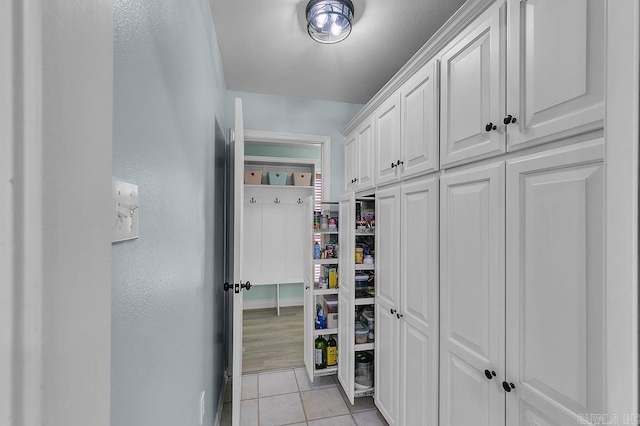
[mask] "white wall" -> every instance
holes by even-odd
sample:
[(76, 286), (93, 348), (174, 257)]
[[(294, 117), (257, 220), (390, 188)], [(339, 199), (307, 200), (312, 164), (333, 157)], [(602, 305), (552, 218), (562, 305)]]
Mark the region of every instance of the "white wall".
[(42, 149), (42, 242), (43, 264), (42, 321), (43, 331), (42, 412), (43, 424), (109, 426), (110, 376), (110, 284), (112, 205), (111, 192), (112, 142), (113, 17), (112, 0), (95, 0), (84, 2), (61, 0), (47, 0), (42, 3), (43, 10)]

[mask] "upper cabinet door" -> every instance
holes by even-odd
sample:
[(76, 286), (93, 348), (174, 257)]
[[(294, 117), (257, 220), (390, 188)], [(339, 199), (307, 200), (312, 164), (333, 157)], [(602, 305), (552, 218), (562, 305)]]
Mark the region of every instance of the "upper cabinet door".
[(363, 190), (373, 187), (374, 181), (374, 135), (373, 118), (371, 117), (364, 122), (357, 130), (358, 170), (356, 186), (357, 190)]
[(604, 110), (603, 100), (604, 88), (604, 48), (605, 2), (598, 0), (527, 0), (509, 0), (509, 27), (507, 113), (518, 120), (508, 126), (508, 150), (523, 148), (603, 126)]
[(400, 191), (400, 185), (395, 185), (376, 192), (376, 236), (375, 243), (376, 265), (375, 287), (377, 304), (382, 303), (388, 308), (399, 309), (400, 251)]
[(402, 163), (400, 169), (403, 178), (438, 170), (438, 139), (439, 135), (438, 124), (439, 101), (437, 76), (438, 72), (438, 60), (433, 60), (428, 63), (407, 81), (400, 89), (402, 103), (401, 108), (402, 117), (401, 148), (401, 159)]
[(440, 251), (440, 394), (439, 426), (475, 425), (480, 426), (500, 426), (505, 424), (505, 392), (501, 386), (505, 373), (505, 246), (504, 163), (499, 163), (444, 175), (441, 180)]
[(605, 226), (604, 222), (603, 139), (511, 160), (507, 164), (507, 294), (507, 381), (515, 384), (515, 391), (507, 394), (507, 425), (563, 425), (576, 424), (583, 413), (606, 413), (605, 322), (604, 245)]
[(376, 185), (382, 185), (386, 183), (395, 181), (398, 177), (399, 163), (401, 162), (400, 141), (401, 134), (400, 95), (399, 91), (389, 97), (375, 112), (376, 140)]
[(505, 47), (505, 4), (498, 3), (488, 10), (444, 50), (441, 59), (440, 163), (442, 168), (500, 154), (505, 152), (504, 126), (502, 122), (505, 114)]
[(355, 130), (347, 137), (345, 142), (344, 171), (344, 191), (352, 191), (355, 187), (357, 172), (357, 133)]

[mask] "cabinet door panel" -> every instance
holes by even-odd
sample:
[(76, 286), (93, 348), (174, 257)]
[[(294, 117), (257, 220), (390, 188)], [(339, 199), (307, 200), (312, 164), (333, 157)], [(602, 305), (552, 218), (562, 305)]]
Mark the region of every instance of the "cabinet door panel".
[(437, 74), (438, 70), (438, 61), (433, 60), (428, 63), (405, 83), (400, 90), (402, 98), (401, 113), (402, 113), (401, 152), (400, 156), (403, 162), (400, 169), (403, 177), (407, 177), (437, 170), (438, 166), (438, 138), (439, 134), (438, 125), (439, 102)]
[(304, 249), (301, 237), (309, 233), (310, 227), (305, 227), (304, 212), (304, 204), (292, 204), (284, 206), (285, 220), (286, 225), (281, 230), (284, 234), (284, 243), (282, 255), (284, 268), (280, 272), (284, 272), (284, 278), (283, 282), (289, 282), (291, 283), (303, 281)]
[[(441, 180), (441, 268), (440, 309), (441, 314), (440, 341), (441, 364), (440, 383), (440, 425), (465, 425), (460, 416), (479, 419), (491, 426), (504, 424), (504, 391), (498, 386), (504, 375), (505, 340), (504, 317), (504, 164), (500, 163), (443, 176)], [(496, 378), (489, 380), (484, 376), (485, 369), (496, 372)]]
[(356, 186), (358, 190), (362, 190), (370, 188), (373, 186), (374, 178), (374, 174), (373, 170), (374, 166), (374, 133), (373, 120), (369, 119), (357, 130), (358, 168), (358, 172)]
[(507, 143), (510, 150), (518, 149), (603, 126), (604, 110), (604, 50), (605, 2), (598, 0), (530, 0), (526, 2), (510, 0), (508, 26), (510, 30), (508, 58), (508, 97), (507, 112), (517, 118), (517, 123), (509, 125)]
[(375, 404), (390, 426), (398, 424), (399, 388), (399, 382), (400, 322), (395, 313), (391, 313), (390, 308), (382, 303), (376, 301), (375, 316), (375, 367), (374, 371), (375, 393)]
[(356, 141), (357, 139), (356, 132), (354, 132), (348, 136), (345, 142), (344, 175), (344, 190), (349, 191), (354, 189), (355, 183), (353, 180), (357, 177), (357, 158)]
[(352, 404), (354, 403), (354, 388), (355, 368), (354, 349), (355, 345), (354, 336), (354, 310), (353, 295), (348, 292), (344, 287), (340, 287), (338, 294), (338, 372), (338, 379), (345, 393)]
[(284, 262), (285, 242), (282, 233), (286, 226), (286, 207), (281, 204), (274, 204), (269, 198), (265, 196), (265, 203), (262, 209), (262, 244), (261, 248), (262, 254), (262, 274), (258, 281), (262, 283), (274, 284), (278, 282), (277, 280), (282, 277), (282, 272), (284, 269)]
[(606, 412), (604, 388), (605, 367), (604, 360), (604, 242), (603, 146), (600, 140), (509, 161), (507, 165), (507, 317), (511, 319), (507, 324), (508, 344), (507, 348), (509, 380), (515, 383), (517, 391), (507, 397), (508, 424), (518, 425), (531, 416), (545, 416), (553, 421), (540, 424), (575, 424), (580, 414)]
[(262, 229), (263, 223), (262, 204), (245, 201), (244, 212), (244, 229), (243, 236), (244, 240), (243, 247), (243, 275), (250, 281), (257, 284), (261, 282), (262, 274)]
[(392, 95), (377, 109), (375, 114), (376, 142), (376, 184), (381, 185), (386, 183), (396, 181), (399, 169), (395, 163), (401, 159), (400, 144), (401, 131), (400, 100), (400, 92), (398, 91)]
[(433, 339), (412, 326), (408, 321), (402, 321), (401, 344), (401, 359), (400, 405), (400, 424), (411, 425), (438, 426), (437, 406), (438, 377), (437, 364), (437, 339)]
[(376, 285), (376, 302), (383, 302), (387, 307), (399, 309), (400, 263), (400, 186), (393, 187), (378, 191), (376, 195), (376, 239), (375, 243), (376, 265), (376, 275), (375, 279)]
[[(441, 167), (464, 163), (505, 152), (504, 130), (501, 124), (504, 116), (504, 90), (505, 86), (504, 65), (504, 6), (495, 5), (483, 14), (471, 28), (454, 40), (450, 47), (445, 48), (441, 61), (441, 90), (440, 161)], [(490, 122), (497, 125), (497, 130), (487, 132), (484, 127)]]

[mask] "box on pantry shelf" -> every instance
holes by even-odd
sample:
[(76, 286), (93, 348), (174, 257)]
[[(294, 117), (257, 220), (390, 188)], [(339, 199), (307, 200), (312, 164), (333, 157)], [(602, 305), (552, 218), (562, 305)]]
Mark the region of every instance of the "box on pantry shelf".
[(307, 172), (308, 173), (304, 173), (294, 172), (292, 175), (293, 180), (293, 184), (296, 186), (310, 186), (311, 184), (311, 174)]
[(284, 185), (286, 184), (287, 172), (281, 171), (270, 171), (268, 172), (268, 176), (269, 184), (272, 185)]
[(323, 308), (325, 312), (327, 320), (327, 328), (338, 328), (338, 295), (324, 295), (322, 302)]
[(262, 171), (260, 170), (245, 170), (244, 173), (244, 183), (246, 184), (255, 185), (259, 185), (261, 184), (262, 176)]

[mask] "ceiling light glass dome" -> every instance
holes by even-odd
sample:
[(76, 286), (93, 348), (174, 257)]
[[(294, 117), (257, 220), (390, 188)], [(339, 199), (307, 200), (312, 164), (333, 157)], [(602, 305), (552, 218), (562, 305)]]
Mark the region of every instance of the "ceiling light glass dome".
[(308, 34), (315, 40), (321, 43), (336, 43), (345, 39), (351, 32), (354, 9), (353, 3), (349, 0), (311, 0), (306, 7), (306, 15)]

